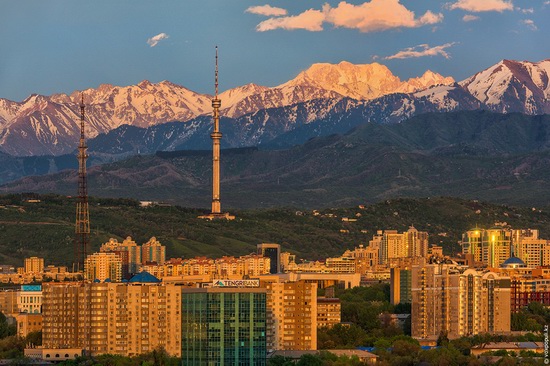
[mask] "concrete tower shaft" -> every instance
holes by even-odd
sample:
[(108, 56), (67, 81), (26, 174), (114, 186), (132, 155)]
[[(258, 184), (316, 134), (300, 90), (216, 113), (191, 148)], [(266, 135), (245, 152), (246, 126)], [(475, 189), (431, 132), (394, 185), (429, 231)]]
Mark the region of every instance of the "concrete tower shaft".
[(221, 106), (221, 101), (218, 97), (218, 50), (216, 46), (215, 80), (215, 96), (212, 101), (213, 113), (213, 131), (211, 135), (213, 143), (213, 184), (212, 209), (211, 214), (221, 214), (220, 189), (220, 145), (222, 134), (219, 130), (219, 121), (220, 119), (219, 110)]

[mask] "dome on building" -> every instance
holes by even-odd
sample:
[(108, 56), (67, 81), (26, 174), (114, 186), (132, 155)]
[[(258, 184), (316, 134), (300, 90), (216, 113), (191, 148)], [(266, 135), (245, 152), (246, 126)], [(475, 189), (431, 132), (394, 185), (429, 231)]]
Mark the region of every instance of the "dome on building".
[(504, 261), (500, 266), (500, 267), (505, 268), (523, 268), (527, 267), (527, 266), (524, 261), (517, 257), (513, 256)]
[(143, 271), (133, 276), (128, 282), (131, 283), (159, 283), (162, 281), (149, 273), (145, 271)]

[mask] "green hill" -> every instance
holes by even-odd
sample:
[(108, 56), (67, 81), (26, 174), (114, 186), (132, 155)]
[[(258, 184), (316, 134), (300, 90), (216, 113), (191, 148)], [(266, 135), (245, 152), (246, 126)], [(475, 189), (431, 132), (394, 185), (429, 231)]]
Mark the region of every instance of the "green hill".
[[(476, 226), (491, 227), (496, 221), (509, 223), (516, 228), (539, 228), (543, 237), (550, 238), (550, 208), (518, 208), (453, 198), (403, 199), (390, 200), (362, 208), (319, 209), (319, 215), (314, 215), (312, 210), (301, 210), (288, 208), (232, 211), (238, 218), (234, 221), (207, 221), (196, 218), (204, 211), (173, 206), (141, 208), (136, 200), (90, 198), (91, 236), (91, 250), (96, 251), (102, 243), (113, 237), (121, 240), (129, 235), (141, 245), (154, 235), (167, 247), (167, 257), (191, 257), (201, 255), (216, 257), (224, 255), (244, 255), (255, 251), (256, 243), (273, 242), (282, 244), (283, 250), (295, 253), (300, 258), (312, 260), (339, 255), (361, 243), (367, 244), (377, 230), (388, 229), (405, 230), (411, 225), (430, 234), (430, 243), (443, 245), (446, 253), (456, 252), (460, 250), (457, 244), (462, 232)], [(0, 195), (0, 263), (22, 265), (24, 257), (39, 256), (46, 258), (47, 264), (71, 264), (73, 257), (73, 248), (75, 205), (75, 199), (54, 195), (31, 196), (42, 201), (35, 203), (27, 202), (28, 195)], [(358, 218), (356, 222), (343, 222), (342, 217)]]
[[(476, 111), (420, 115), (400, 124), (384, 125), (369, 123), (345, 134), (312, 139), (305, 144), (284, 150), (265, 150), (253, 148), (222, 152), (221, 163), (222, 175), (221, 190), (223, 207), (244, 209), (289, 206), (309, 208), (330, 207), (346, 207), (400, 197), (450, 196), (516, 205), (550, 205), (550, 115), (532, 116)], [(100, 197), (124, 197), (145, 200), (160, 200), (188, 207), (207, 207), (211, 196), (211, 157), (208, 153), (170, 152), (147, 156), (138, 156), (114, 163), (90, 167), (88, 179), (90, 194)], [(75, 194), (77, 185), (76, 170), (38, 177), (28, 177), (1, 187), (1, 192), (52, 192), (68, 195)]]

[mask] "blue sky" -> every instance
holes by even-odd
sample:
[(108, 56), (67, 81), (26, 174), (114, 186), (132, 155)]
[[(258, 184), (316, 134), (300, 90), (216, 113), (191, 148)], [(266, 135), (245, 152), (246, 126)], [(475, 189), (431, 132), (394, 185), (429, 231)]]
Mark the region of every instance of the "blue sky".
[(20, 101), (33, 93), (45, 94), (68, 93), (106, 83), (122, 86), (136, 84), (145, 79), (155, 82), (168, 80), (201, 93), (212, 93), (214, 45), (220, 48), (220, 90), (253, 82), (261, 85), (275, 86), (292, 78), (312, 64), (319, 62), (337, 63), (344, 60), (354, 63), (370, 63), (375, 61), (386, 65), (402, 79), (419, 76), (427, 69), (461, 80), (504, 59), (539, 61), (550, 57), (550, 0), (373, 0), (367, 1), (255, 0), (0, 0), (0, 98)]

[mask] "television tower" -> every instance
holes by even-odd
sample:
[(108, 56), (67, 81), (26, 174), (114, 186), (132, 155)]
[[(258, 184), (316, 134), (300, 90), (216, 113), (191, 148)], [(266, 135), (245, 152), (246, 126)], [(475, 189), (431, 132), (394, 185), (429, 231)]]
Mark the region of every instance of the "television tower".
[(214, 215), (221, 214), (220, 189), (220, 142), (223, 134), (219, 130), (219, 109), (221, 106), (221, 101), (218, 97), (218, 49), (216, 45), (215, 70), (215, 95), (212, 101), (213, 113), (213, 131), (211, 135), (213, 143), (213, 186), (212, 209), (211, 213)]
[(75, 246), (74, 250), (75, 258), (75, 263), (78, 268), (82, 263), (82, 267), (87, 254), (88, 247), (90, 236), (90, 228), (87, 183), (86, 162), (88, 156), (86, 152), (87, 149), (85, 137), (85, 113), (84, 96), (82, 92), (81, 97), (80, 112), (81, 110), (80, 123), (80, 140), (77, 157), (79, 162), (78, 179), (78, 200), (76, 210), (75, 239)]
[(203, 218), (211, 220), (213, 219), (224, 218), (230, 220), (236, 218), (228, 213), (221, 213), (220, 188), (220, 145), (222, 134), (219, 129), (220, 115), (219, 110), (221, 106), (221, 101), (218, 97), (218, 48), (216, 45), (215, 68), (215, 95), (213, 100), (212, 98), (213, 116), (213, 132), (210, 134), (213, 142), (213, 166), (212, 195), (211, 213), (207, 215), (201, 216), (198, 218)]

